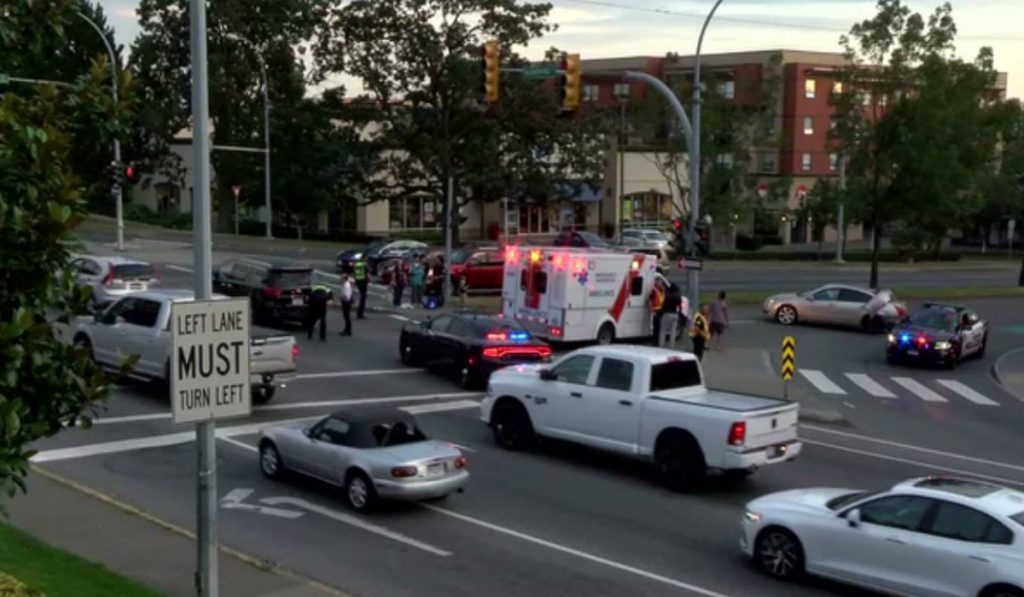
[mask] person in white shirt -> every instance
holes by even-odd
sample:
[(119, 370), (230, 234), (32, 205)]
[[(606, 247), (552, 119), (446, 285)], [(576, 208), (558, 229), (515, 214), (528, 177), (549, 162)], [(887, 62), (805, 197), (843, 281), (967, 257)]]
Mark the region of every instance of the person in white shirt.
[(345, 325), (344, 329), (338, 334), (344, 336), (352, 336), (351, 323), (351, 309), (353, 302), (354, 291), (352, 282), (348, 274), (342, 274), (341, 279), (341, 289), (339, 298)]

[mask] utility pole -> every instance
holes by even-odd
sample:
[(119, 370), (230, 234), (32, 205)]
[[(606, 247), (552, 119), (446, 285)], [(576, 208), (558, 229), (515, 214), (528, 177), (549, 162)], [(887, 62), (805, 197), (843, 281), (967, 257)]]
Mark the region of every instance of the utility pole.
[(846, 159), (844, 155), (840, 153), (838, 166), (839, 170), (839, 185), (840, 193), (837, 218), (837, 244), (836, 257), (835, 261), (840, 264), (844, 263), (844, 258), (843, 254), (846, 236), (845, 213), (846, 169)]
[[(193, 233), (195, 301), (212, 299), (212, 281), (211, 277), (212, 245), (210, 206), (210, 151), (208, 89), (206, 0), (190, 0), (192, 81), (193, 169)], [(198, 597), (217, 597), (219, 593), (217, 517), (216, 454), (215, 423), (213, 419), (197, 423), (196, 429), (197, 451), (197, 553), (196, 589)]]
[[(116, 56), (106, 36), (100, 27), (82, 12), (77, 12), (78, 16), (88, 23), (99, 35), (107, 51), (111, 73), (111, 85), (113, 104), (116, 113), (118, 107), (117, 68)], [(112, 194), (115, 200), (116, 220), (116, 250), (121, 251), (125, 250), (124, 241), (123, 192), (121, 182), (115, 182), (112, 188)], [(121, 159), (121, 153), (119, 140), (115, 134), (113, 141), (114, 160), (118, 168), (122, 168)]]
[(625, 154), (626, 134), (625, 124), (626, 108), (626, 98), (620, 98), (620, 122), (618, 150), (618, 213), (619, 215), (618, 220), (619, 240), (620, 244), (624, 242), (624, 205), (625, 183), (624, 179), (625, 169), (624, 158)]
[(451, 278), (449, 271), (451, 266), (452, 248), (453, 224), (455, 220), (453, 216), (454, 196), (454, 182), (453, 177), (449, 174), (447, 181), (445, 215), (445, 251), (444, 256), (445, 262), (442, 273), (443, 277), (443, 295), (446, 302), (452, 297)]

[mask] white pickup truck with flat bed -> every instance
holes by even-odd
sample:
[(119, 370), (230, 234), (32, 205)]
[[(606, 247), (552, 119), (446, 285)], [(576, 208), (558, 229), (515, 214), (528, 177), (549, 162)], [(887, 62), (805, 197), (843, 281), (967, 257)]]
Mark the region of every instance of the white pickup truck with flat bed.
[[(164, 382), (168, 381), (172, 337), (170, 329), (171, 309), (173, 303), (193, 300), (193, 292), (184, 290), (163, 290), (137, 293), (121, 298), (93, 316), (77, 318), (70, 332), (73, 342), (87, 350), (94, 361), (103, 366), (115, 368), (131, 355), (139, 355), (139, 360), (128, 375), (135, 378)], [(289, 335), (252, 336), (250, 340), (250, 373), (253, 402), (264, 403), (272, 398), (281, 380), (293, 375), (297, 369), (298, 346), (294, 337)]]
[(690, 353), (641, 346), (611, 345), (584, 348), (570, 353), (549, 366), (525, 365), (503, 368), (492, 374), (481, 408), (481, 419), (492, 428), (497, 443), (505, 449), (518, 450), (530, 447), (537, 437), (565, 440), (655, 463), (662, 482), (674, 489), (687, 489), (700, 483), (711, 471), (741, 479), (763, 466), (790, 461), (799, 455), (803, 446), (797, 437), (798, 404), (785, 400), (706, 389), (699, 361)]

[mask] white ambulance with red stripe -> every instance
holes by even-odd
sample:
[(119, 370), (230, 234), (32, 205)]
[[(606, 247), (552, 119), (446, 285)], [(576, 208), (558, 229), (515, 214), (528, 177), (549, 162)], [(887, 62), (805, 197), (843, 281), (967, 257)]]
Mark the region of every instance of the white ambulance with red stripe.
[(618, 339), (643, 338), (652, 336), (652, 319), (648, 301), (656, 278), (668, 284), (658, 271), (657, 257), (650, 255), (564, 247), (538, 247), (510, 245), (506, 247), (502, 297), (502, 313), (504, 317), (515, 319), (535, 336), (557, 342), (595, 341), (606, 344)]

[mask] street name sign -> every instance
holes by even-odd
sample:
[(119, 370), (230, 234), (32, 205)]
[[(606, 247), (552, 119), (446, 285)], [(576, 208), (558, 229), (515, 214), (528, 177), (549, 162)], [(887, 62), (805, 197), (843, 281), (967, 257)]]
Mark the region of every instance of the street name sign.
[(251, 411), (250, 380), (250, 331), (249, 300), (245, 298), (172, 303), (171, 315), (172, 347), (170, 369), (172, 415), (174, 423), (182, 423), (248, 415)]
[(556, 76), (560, 71), (555, 65), (543, 65), (541, 66), (528, 67), (523, 70), (523, 76), (527, 78), (550, 78)]
[(703, 261), (699, 258), (689, 257), (679, 258), (678, 265), (680, 269), (699, 271), (703, 269)]

